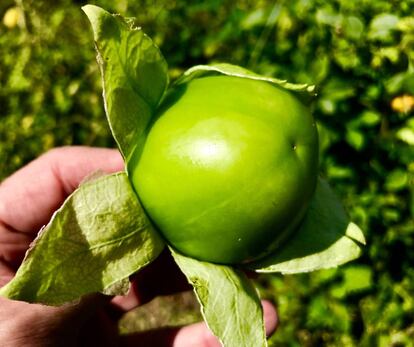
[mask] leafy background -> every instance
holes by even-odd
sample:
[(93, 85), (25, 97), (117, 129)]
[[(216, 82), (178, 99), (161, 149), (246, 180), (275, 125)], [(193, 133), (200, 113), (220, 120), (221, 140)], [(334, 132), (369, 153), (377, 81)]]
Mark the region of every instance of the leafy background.
[[(414, 30), (413, 1), (367, 0), (354, 1), (344, 0), (227, 1), (103, 0), (92, 2), (111, 11), (138, 18), (138, 22), (161, 48), (169, 64), (172, 80), (191, 65), (223, 61), (248, 67), (259, 73), (301, 83), (316, 83), (320, 91), (313, 107), (319, 125), (321, 144), (321, 171), (340, 196), (353, 220), (365, 230), (368, 243), (362, 258), (340, 268), (295, 276), (265, 275), (257, 279), (262, 295), (277, 303), (281, 319), (280, 328), (271, 340), (270, 345), (300, 346), (414, 346), (414, 152)], [(114, 146), (104, 115), (101, 97), (101, 85), (89, 24), (80, 9), (82, 1), (2, 0), (0, 7), (0, 180), (35, 157), (55, 146), (78, 144), (98, 146)], [(190, 321), (198, 318), (191, 295), (152, 303), (147, 311), (139, 311), (120, 321), (123, 331), (139, 329), (152, 311), (153, 324), (182, 324), (184, 312)], [(177, 311), (177, 304), (187, 312)]]

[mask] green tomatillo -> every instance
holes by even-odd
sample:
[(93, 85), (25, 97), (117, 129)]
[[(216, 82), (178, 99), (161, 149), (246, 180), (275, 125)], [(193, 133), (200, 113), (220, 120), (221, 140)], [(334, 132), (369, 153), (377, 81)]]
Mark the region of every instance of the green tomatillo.
[(136, 152), (129, 163), (128, 168), (133, 185), (145, 209), (166, 240), (181, 253), (200, 260), (226, 264), (239, 264), (256, 260), (267, 255), (276, 249), (284, 239), (295, 231), (303, 218), (313, 195), (318, 175), (318, 139), (316, 125), (307, 107), (290, 92), (267, 82), (231, 76), (211, 76), (195, 79), (172, 90), (161, 106), (159, 113), (149, 130), (144, 147)]

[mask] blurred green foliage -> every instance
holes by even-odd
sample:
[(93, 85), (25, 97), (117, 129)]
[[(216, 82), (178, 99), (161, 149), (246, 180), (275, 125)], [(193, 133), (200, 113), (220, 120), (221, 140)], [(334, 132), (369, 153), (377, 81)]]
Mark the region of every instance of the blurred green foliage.
[[(191, 65), (220, 61), (242, 65), (259, 73), (298, 82), (314, 83), (318, 86), (319, 94), (313, 106), (320, 133), (321, 171), (342, 198), (353, 220), (365, 230), (368, 243), (362, 258), (341, 268), (294, 276), (264, 276), (259, 278), (262, 295), (277, 302), (281, 319), (280, 329), (271, 340), (271, 345), (300, 346), (414, 346), (414, 117), (414, 31), (413, 0), (328, 0), (242, 1), (124, 0), (118, 1), (102, 0), (95, 3), (109, 10), (138, 18), (138, 22), (161, 48), (169, 64), (172, 80)], [(35, 157), (55, 146), (78, 144), (100, 146), (114, 146), (105, 118), (101, 97), (101, 84), (88, 22), (80, 9), (81, 1), (3, 0), (0, 4), (0, 155), (0, 180)]]

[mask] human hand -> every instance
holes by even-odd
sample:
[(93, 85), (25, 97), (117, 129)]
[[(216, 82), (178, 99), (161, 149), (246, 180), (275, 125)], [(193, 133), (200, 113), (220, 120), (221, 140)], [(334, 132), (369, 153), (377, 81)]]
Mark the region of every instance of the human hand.
[[(198, 323), (177, 329), (165, 329), (148, 333), (143, 333), (120, 337), (117, 330), (117, 320), (125, 313), (137, 306), (149, 301), (156, 296), (168, 294), (189, 289), (185, 279), (174, 263), (166, 252), (153, 263), (132, 278), (131, 289), (127, 296), (112, 298), (97, 294), (85, 297), (78, 303), (55, 307), (32, 304), (0, 298), (0, 340), (5, 347), (100, 346), (137, 346), (208, 347), (220, 346), (217, 340), (210, 332), (204, 323)], [(53, 213), (86, 177), (99, 170), (108, 173), (124, 170), (124, 164), (119, 152), (115, 150), (80, 147), (66, 147), (53, 150), (35, 160), (0, 184), (0, 287), (11, 280), (32, 240), (43, 225), (47, 224)], [(276, 330), (277, 320), (276, 311), (268, 301), (263, 303), (267, 335)]]

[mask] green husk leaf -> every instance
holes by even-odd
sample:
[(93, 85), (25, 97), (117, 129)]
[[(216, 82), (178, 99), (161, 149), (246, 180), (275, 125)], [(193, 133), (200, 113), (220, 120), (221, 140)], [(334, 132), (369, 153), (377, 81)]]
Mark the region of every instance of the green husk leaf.
[(97, 58), (101, 71), (103, 83), (103, 92), (106, 114), (114, 137), (124, 157), (128, 161), (136, 146), (142, 146), (144, 142), (147, 128), (168, 86), (167, 64), (159, 49), (147, 35), (139, 28), (134, 26), (133, 20), (125, 19), (118, 15), (113, 15), (96, 6), (87, 5), (82, 8), (88, 17), (92, 25), (97, 53)]
[(125, 173), (117, 173), (84, 183), (70, 196), (53, 216), (48, 225), (41, 231), (29, 250), (14, 279), (0, 290), (0, 295), (12, 299), (54, 305), (58, 305), (75, 300), (88, 293), (101, 292), (107, 294), (125, 294), (129, 287), (128, 277), (154, 260), (164, 248), (164, 243), (147, 218), (133, 190)]
[(190, 82), (192, 79), (213, 75), (218, 75), (222, 74), (232, 76), (257, 80), (265, 81), (291, 91), (299, 94), (304, 101), (307, 101), (316, 95), (316, 88), (314, 85), (304, 84), (297, 84), (289, 83), (288, 81), (260, 75), (242, 67), (226, 63), (219, 63), (212, 65), (198, 65), (191, 68), (184, 72), (182, 76), (176, 81), (176, 85)]
[(289, 239), (273, 254), (262, 261), (249, 266), (259, 272), (279, 272), (287, 274), (306, 272), (335, 267), (359, 257), (361, 250), (361, 245), (365, 244), (365, 239), (363, 234), (357, 225), (351, 222), (347, 216), (340, 202), (328, 185), (324, 180), (319, 179), (313, 200), (299, 230)]
[(199, 261), (195, 259), (186, 257), (172, 250), (171, 251), (176, 262), (194, 288), (195, 293), (201, 306), (201, 312), (209, 328), (225, 347), (231, 347), (235, 346), (242, 347), (263, 347), (267, 346), (263, 319), (263, 314), (261, 304), (255, 288), (247, 277), (243, 272), (232, 267)]

